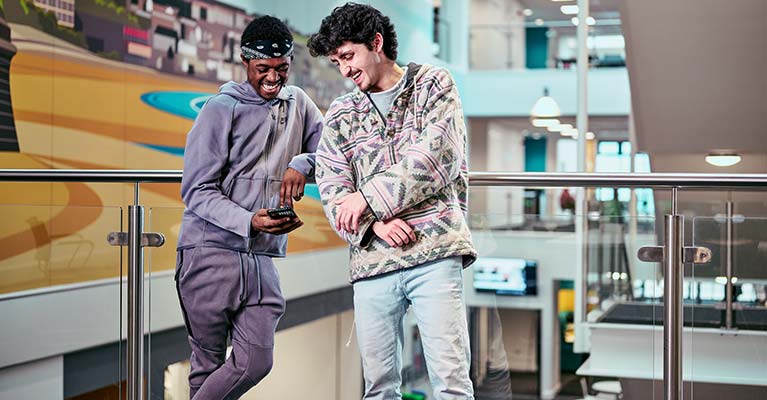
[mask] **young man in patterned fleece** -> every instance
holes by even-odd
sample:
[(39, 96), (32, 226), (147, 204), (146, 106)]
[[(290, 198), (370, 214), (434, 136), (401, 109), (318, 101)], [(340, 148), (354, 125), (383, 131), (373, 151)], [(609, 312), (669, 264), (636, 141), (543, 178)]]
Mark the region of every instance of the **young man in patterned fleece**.
[(469, 342), (463, 294), (462, 270), (477, 258), (466, 219), (467, 178), (465, 125), (459, 95), (452, 77), (445, 69), (411, 63), (405, 67), (396, 65), (397, 47), (396, 33), (390, 20), (373, 7), (347, 2), (322, 21), (319, 32), (310, 38), (308, 46), (313, 56), (326, 56), (357, 86), (355, 90), (335, 100), (325, 116), (325, 125), (317, 153), (316, 177), (326, 214), (337, 233), (351, 245), (350, 272), (354, 290), (355, 320), (365, 379), (365, 399), (400, 399), (403, 334), (402, 321), (408, 307), (412, 305), (420, 332), (431, 383), (436, 399), (473, 399), (473, 390), (469, 375)]

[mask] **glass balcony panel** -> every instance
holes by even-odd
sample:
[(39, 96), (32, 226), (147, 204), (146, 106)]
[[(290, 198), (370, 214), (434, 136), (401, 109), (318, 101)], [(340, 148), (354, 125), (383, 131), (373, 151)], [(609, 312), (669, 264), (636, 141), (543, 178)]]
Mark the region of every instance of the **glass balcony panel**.
[[(767, 309), (765, 303), (767, 284), (767, 218), (749, 216), (760, 212), (750, 203), (735, 200), (732, 214), (728, 216), (726, 206), (722, 208), (724, 212), (708, 216), (697, 216), (692, 219), (692, 245), (711, 249), (712, 260), (705, 264), (698, 264), (686, 269), (686, 284), (691, 290), (686, 291), (685, 302), (690, 305), (694, 314), (693, 325), (684, 329), (684, 368), (685, 390), (690, 390), (693, 394), (725, 391), (738, 398), (758, 398), (764, 396), (767, 379), (762, 372), (767, 368)], [(731, 302), (728, 308), (728, 279), (731, 284)], [(728, 275), (728, 264), (732, 272)]]
[[(51, 184), (3, 184), (2, 202), (22, 198), (31, 199), (39, 204), (0, 204), (0, 314), (7, 323), (0, 324), (0, 369), (30, 362), (36, 365), (59, 362), (57, 371), (68, 382), (71, 396), (97, 389), (93, 383), (107, 381), (119, 387), (125, 348), (121, 342), (125, 332), (125, 311), (124, 283), (120, 278), (125, 272), (121, 248), (107, 243), (108, 233), (122, 231), (123, 219), (121, 207), (54, 205), (45, 205), (45, 201), (60, 199), (51, 193), (67, 191), (69, 200), (91, 190), (83, 185), (63, 184), (51, 192)], [(94, 379), (83, 371), (98, 371), (99, 379)]]
[(121, 220), (121, 207), (88, 207), (32, 205), (0, 205), (0, 217), (2, 221), (0, 238), (5, 244), (0, 244), (0, 295), (64, 285), (80, 284), (119, 277), (121, 269), (119, 248), (107, 244), (107, 233), (120, 230)]
[(647, 262), (639, 260), (637, 254), (641, 246), (659, 246), (655, 231), (657, 223), (653, 217), (629, 215), (617, 208), (604, 205), (600, 210), (591, 211), (586, 218), (588, 227), (586, 241), (587, 273), (585, 277), (586, 328), (582, 333), (588, 333), (589, 356), (578, 374), (590, 376), (585, 387), (590, 393), (611, 397), (626, 395), (638, 386), (645, 392), (644, 398), (661, 398), (656, 395), (649, 397), (645, 394), (662, 387), (662, 381), (652, 380), (662, 376), (663, 332), (663, 293), (664, 283), (661, 262)]
[[(505, 355), (479, 359), (479, 363), (506, 358), (513, 387), (519, 390), (519, 380), (527, 374), (541, 378), (530, 394), (546, 396), (558, 385), (562, 388), (559, 394), (582, 395), (584, 391), (609, 395), (611, 390), (620, 392), (621, 382), (627, 378), (651, 378), (662, 374), (662, 308), (661, 304), (663, 283), (660, 263), (642, 262), (636, 258), (640, 246), (657, 245), (654, 216), (633, 215), (625, 204), (604, 204), (595, 200), (588, 203), (591, 211), (585, 216), (574, 215), (572, 204), (551, 200), (562, 196), (563, 189), (481, 188), (472, 187), (470, 198), (470, 224), (479, 255), (477, 263), (465, 271), (465, 289), (470, 315), (472, 339), (486, 337), (476, 329), (492, 332), (494, 314), (500, 321), (501, 346), (494, 351)], [(536, 289), (534, 294), (522, 294), (517, 290), (496, 287), (486, 281), (512, 285), (513, 279), (503, 277), (502, 272), (515, 263), (536, 266)], [(576, 288), (581, 245), (575, 226), (582, 222), (586, 228), (586, 271), (584, 287), (585, 321), (578, 321), (575, 316)], [(527, 328), (540, 334), (530, 342), (519, 339), (531, 337)], [(584, 343), (582, 350), (575, 344), (579, 340)], [(578, 189), (571, 189), (570, 195), (574, 198)]]

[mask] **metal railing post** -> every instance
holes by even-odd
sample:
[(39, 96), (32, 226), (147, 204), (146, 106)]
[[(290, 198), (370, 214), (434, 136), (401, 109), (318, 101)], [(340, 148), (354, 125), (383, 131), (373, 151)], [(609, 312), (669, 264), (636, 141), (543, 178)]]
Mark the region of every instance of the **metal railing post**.
[(127, 394), (128, 400), (144, 400), (144, 366), (143, 353), (144, 349), (143, 330), (143, 297), (144, 275), (142, 239), (144, 216), (144, 207), (138, 204), (139, 184), (136, 183), (134, 190), (134, 205), (129, 206), (128, 227), (128, 305), (127, 365)]
[(677, 188), (672, 188), (672, 210), (671, 215), (665, 215), (665, 248), (666, 254), (664, 261), (664, 274), (665, 280), (664, 303), (664, 384), (665, 400), (682, 400), (682, 362), (681, 353), (683, 318), (682, 298), (683, 294), (683, 269), (682, 261), (684, 248), (683, 233), (683, 216), (677, 214)]
[(734, 217), (733, 202), (730, 199), (726, 204), (726, 245), (725, 249), (726, 269), (725, 275), (727, 280), (725, 288), (725, 329), (733, 329), (733, 296), (734, 294), (733, 281), (733, 217)]

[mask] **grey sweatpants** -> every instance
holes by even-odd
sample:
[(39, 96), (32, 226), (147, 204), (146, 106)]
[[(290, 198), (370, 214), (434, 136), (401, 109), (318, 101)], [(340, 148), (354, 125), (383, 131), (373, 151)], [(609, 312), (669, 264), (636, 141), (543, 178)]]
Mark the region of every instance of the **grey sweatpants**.
[[(277, 271), (270, 257), (211, 247), (197, 247), (177, 251), (176, 285), (192, 352), (190, 359), (191, 369), (189, 378), (191, 398), (195, 400), (210, 400), (237, 399), (266, 376), (272, 368), (274, 337), (277, 324), (285, 309), (285, 302), (280, 289)], [(227, 336), (231, 336), (232, 352), (227, 359), (226, 354)]]

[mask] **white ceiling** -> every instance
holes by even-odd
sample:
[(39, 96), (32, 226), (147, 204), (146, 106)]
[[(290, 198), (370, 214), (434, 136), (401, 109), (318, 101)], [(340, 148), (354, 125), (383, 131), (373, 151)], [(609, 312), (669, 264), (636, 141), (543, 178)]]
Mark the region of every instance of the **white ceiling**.
[(767, 11), (767, 0), (620, 0), (621, 19), (626, 42), (627, 60), (638, 149), (652, 154), (706, 153), (712, 150), (735, 150), (742, 153), (767, 153)]

